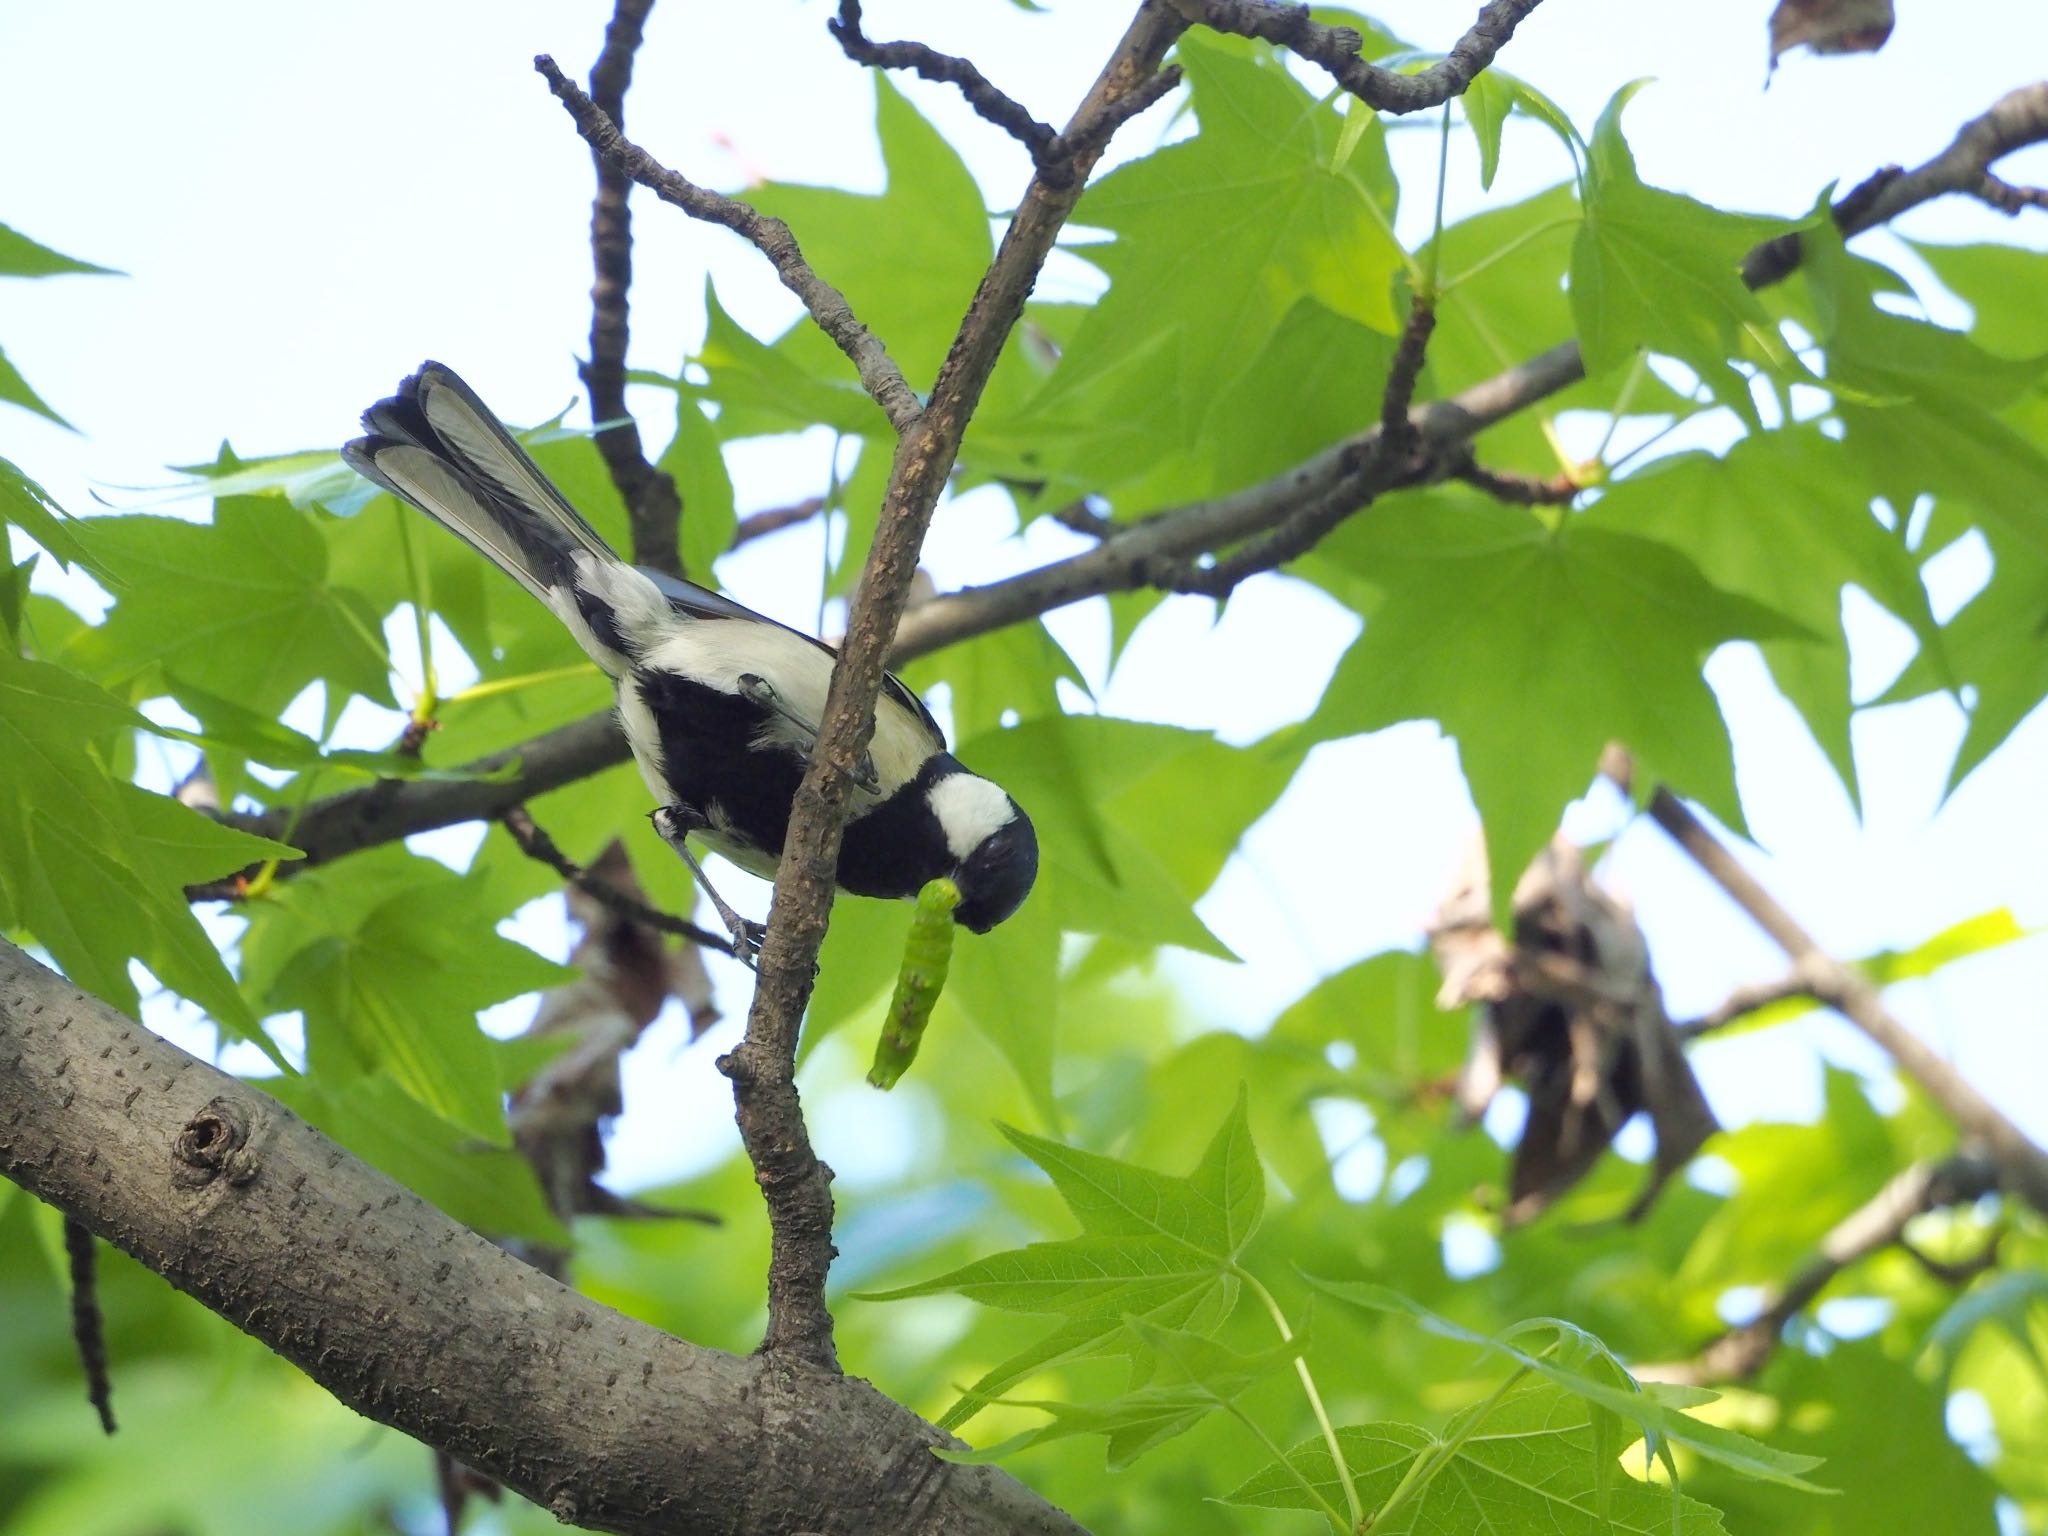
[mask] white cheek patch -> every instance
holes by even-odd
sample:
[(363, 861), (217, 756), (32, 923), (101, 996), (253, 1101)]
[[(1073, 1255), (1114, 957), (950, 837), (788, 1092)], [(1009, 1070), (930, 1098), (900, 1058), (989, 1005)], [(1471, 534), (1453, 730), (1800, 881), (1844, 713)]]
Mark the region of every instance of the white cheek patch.
[(990, 836), (1015, 819), (1016, 812), (1008, 794), (993, 782), (968, 773), (955, 773), (941, 779), (927, 791), (927, 801), (946, 838), (949, 853), (957, 861), (964, 861)]

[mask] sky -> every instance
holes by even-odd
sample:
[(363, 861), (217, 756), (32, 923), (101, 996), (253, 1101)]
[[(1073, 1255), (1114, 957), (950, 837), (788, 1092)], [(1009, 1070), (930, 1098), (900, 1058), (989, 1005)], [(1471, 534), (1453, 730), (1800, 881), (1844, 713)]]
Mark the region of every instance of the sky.
[[(0, 52), (13, 66), (0, 106), (0, 222), (126, 277), (0, 284), (0, 343), (76, 433), (6, 410), (0, 448), (74, 510), (155, 505), (169, 465), (210, 460), (224, 436), (245, 456), (338, 444), (362, 410), (426, 356), (456, 365), (511, 422), (587, 418), (574, 368), (589, 328), (589, 156), (530, 65), (537, 51), (587, 73), (610, 7), (581, 0), (361, 0), (344, 7), (233, 0), (187, 8), (114, 0), (99, 5), (0, 5)], [(1765, 0), (1681, 7), (1622, 0), (1548, 0), (1500, 57), (1588, 128), (1615, 89), (1652, 76), (1626, 121), (1644, 178), (1719, 204), (1792, 215), (1886, 162), (1919, 163), (2048, 55), (2048, 8), (2022, 0), (1906, 4), (1888, 48), (1870, 58), (1788, 58), (1765, 89)], [(2003, 903), (2030, 925), (2048, 921), (2047, 712), (2038, 712), (1950, 799), (1941, 795), (1963, 717), (1941, 698), (1863, 713), (1855, 737), (1867, 797), (1861, 821), (1752, 650), (1734, 645), (1708, 666), (1730, 721), (1756, 867), (1768, 886), (1838, 954), (1909, 946), (1944, 926)], [(1170, 957), (1210, 1023), (1256, 1030), (1321, 975), (1369, 952), (1414, 944), (1475, 826), (1450, 744), (1421, 722), (1317, 749), (1283, 802), (1254, 830), (1201, 911), (1245, 964)], [(729, 190), (766, 178), (877, 188), (870, 82), (827, 37), (823, 2), (660, 0), (627, 106), (630, 135), (698, 181)], [(1108, 712), (1255, 738), (1308, 712), (1358, 622), (1308, 586), (1276, 575), (1248, 583), (1218, 624), (1205, 600), (1169, 601), (1106, 679), (1107, 620), (1087, 605), (1052, 617)], [(2037, 1002), (2048, 990), (2048, 944), (2034, 939), (1893, 991), (1894, 1007), (2038, 1137), (2048, 1138), (2048, 1049)], [(1030, 14), (1005, 0), (874, 0), (868, 30), (969, 54), (1046, 119), (1061, 120), (1105, 58), (1128, 8), (1091, 0)], [(1783, 957), (1649, 826), (1633, 825), (1615, 842), (1602, 873), (1636, 905), (1674, 1017), (1706, 1011), (1735, 984), (1782, 975)], [(702, 334), (705, 277), (743, 324), (771, 336), (796, 314), (756, 252), (638, 196), (632, 362), (673, 373)], [(725, 1084), (672, 1018), (636, 1051), (612, 1155), (619, 1183), (643, 1184), (699, 1166), (732, 1146)], [(1705, 1046), (1694, 1059), (1724, 1121), (1810, 1113), (1818, 1100), (1817, 1046), (1866, 1066), (1877, 1058), (1842, 1026), (1817, 1023)], [(941, 589), (1009, 574), (1078, 546), (1056, 527), (1018, 537), (1004, 501), (978, 492), (943, 509), (926, 560)], [(815, 622), (816, 530), (766, 540), (718, 567), (734, 595), (793, 623)], [(1543, 131), (1514, 122), (1494, 191), (1482, 195), (1469, 143), (1454, 136), (1446, 194), (1448, 218), (1524, 197), (1568, 173)], [(994, 210), (1013, 203), (1029, 172), (1023, 153), (938, 86), (897, 82), (962, 150)], [(828, 473), (824, 439), (739, 444), (728, 454), (743, 512), (816, 494)], [(1918, 239), (2048, 244), (2048, 214), (2015, 221), (1953, 198), (1900, 221)], [(877, 1111), (842, 1115), (825, 1106), (820, 1150), (846, 1177), (881, 1176), (897, 1159)], [(1858, 698), (1878, 694), (1911, 653), (1901, 625), (1849, 594)], [(1443, 48), (1471, 18), (1472, 6), (1397, 0), (1375, 14), (1418, 45)], [(1425, 234), (1436, 135), (1400, 133), (1407, 239)], [(1981, 552), (1963, 549), (1929, 577), (1939, 612), (1957, 607), (1985, 577)], [(569, 938), (553, 906), (524, 913), (510, 931), (556, 955)], [(1623, 827), (1618, 801), (1595, 795), (1568, 824), (1589, 839)], [(1047, 292), (1087, 293), (1091, 271), (1068, 258), (1047, 269)], [(1111, 159), (1155, 143), (1167, 112), (1127, 128)], [(767, 889), (728, 872), (720, 889), (763, 914)], [(2006, 161), (2009, 179), (2048, 182), (2048, 152)], [(726, 1013), (744, 1015), (744, 977), (719, 970)], [(421, 845), (457, 860), (476, 842), (472, 830)], [(1898, 242), (1880, 234), (1864, 248), (1919, 272)], [(1566, 419), (1567, 441), (1590, 450), (1594, 423)], [(390, 722), (356, 716), (368, 742), (389, 740)], [(1935, 317), (1960, 322), (1967, 312), (1936, 295)]]

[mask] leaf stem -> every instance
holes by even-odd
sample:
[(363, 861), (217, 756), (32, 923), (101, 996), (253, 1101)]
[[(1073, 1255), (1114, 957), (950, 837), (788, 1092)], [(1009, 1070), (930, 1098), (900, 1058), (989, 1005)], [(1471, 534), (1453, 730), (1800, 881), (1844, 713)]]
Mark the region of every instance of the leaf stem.
[(414, 724), (425, 725), (433, 719), (438, 705), (437, 678), (432, 652), (430, 617), (431, 596), (423, 563), (417, 558), (412, 541), (412, 518), (394, 500), (394, 511), (398, 519), (399, 541), (411, 593), (421, 670), (421, 689), (411, 715)]
[(1247, 1415), (1235, 1402), (1223, 1401), (1222, 1405), (1249, 1430), (1262, 1445), (1293, 1478), (1303, 1491), (1326, 1516), (1336, 1530), (1342, 1532), (1356, 1530), (1356, 1522), (1347, 1527), (1343, 1516), (1317, 1489), (1257, 1422)]
[(1439, 293), (1446, 293), (1485, 271), (1500, 261), (1514, 254), (1523, 247), (1559, 228), (1575, 225), (1580, 222), (1579, 215), (1575, 215), (1547, 220), (1515, 237), (1477, 261), (1471, 266), (1441, 283)]
[[(1297, 1353), (1294, 1364), (1309, 1404), (1323, 1436), (1344, 1489), (1351, 1518), (1351, 1530), (1362, 1529), (1364, 1512), (1353, 1477), (1340, 1447), (1334, 1427), (1305, 1358)], [(1270, 1291), (1252, 1273), (1233, 1262), (1231, 1269), (1238, 1279), (1256, 1295), (1268, 1311), (1283, 1341), (1292, 1342), (1294, 1335), (1282, 1310)]]
[(1435, 200), (1433, 229), (1427, 252), (1426, 285), (1422, 291), (1434, 303), (1440, 296), (1440, 261), (1448, 167), (1448, 150), (1451, 122), (1450, 104), (1447, 100), (1441, 111), (1439, 143), (1438, 173)]
[(1467, 1420), (1453, 1436), (1440, 1442), (1429, 1451), (1416, 1457), (1393, 1492), (1372, 1516), (1373, 1526), (1382, 1525), (1394, 1514), (1420, 1494), (1448, 1463), (1465, 1441), (1474, 1433), (1517, 1383), (1530, 1372), (1531, 1367), (1524, 1365), (1506, 1378)]
[(479, 682), (442, 701), (450, 705), (470, 703), (535, 686), (561, 681), (596, 672), (595, 664), (583, 662), (562, 667)]

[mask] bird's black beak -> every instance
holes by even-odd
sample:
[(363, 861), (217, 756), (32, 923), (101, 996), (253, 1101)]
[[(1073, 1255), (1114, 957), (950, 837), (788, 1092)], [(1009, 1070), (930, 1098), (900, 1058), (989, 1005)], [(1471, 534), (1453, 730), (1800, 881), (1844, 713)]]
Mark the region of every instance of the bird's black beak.
[(975, 933), (985, 933), (1012, 915), (1022, 904), (1034, 884), (1038, 866), (1038, 847), (1033, 824), (1019, 807), (1012, 820), (987, 837), (960, 866), (955, 878), (963, 897), (954, 914), (955, 922)]

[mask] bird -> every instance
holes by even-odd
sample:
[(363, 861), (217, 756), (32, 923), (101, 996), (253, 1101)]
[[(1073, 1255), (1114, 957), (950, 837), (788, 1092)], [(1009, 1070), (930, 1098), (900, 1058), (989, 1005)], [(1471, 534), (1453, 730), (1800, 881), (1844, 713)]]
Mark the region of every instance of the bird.
[[(625, 562), (594, 530), (472, 389), (452, 369), (429, 360), (362, 416), (366, 435), (345, 444), (341, 457), (360, 474), (461, 539), (548, 607), (615, 686), (618, 720), (655, 805), (653, 827), (683, 857), (732, 934), (734, 954), (752, 965), (764, 930), (719, 898), (685, 843), (690, 835), (750, 873), (773, 879), (784, 847), (792, 802), (821, 728), (834, 648), (705, 587)], [(836, 875), (839, 889), (861, 896), (912, 900), (934, 878), (950, 878), (960, 890), (954, 921), (983, 934), (1015, 913), (1036, 882), (1038, 847), (1033, 823), (1010, 793), (953, 757), (941, 727), (916, 692), (890, 673), (878, 695), (871, 746), (858, 767)]]

